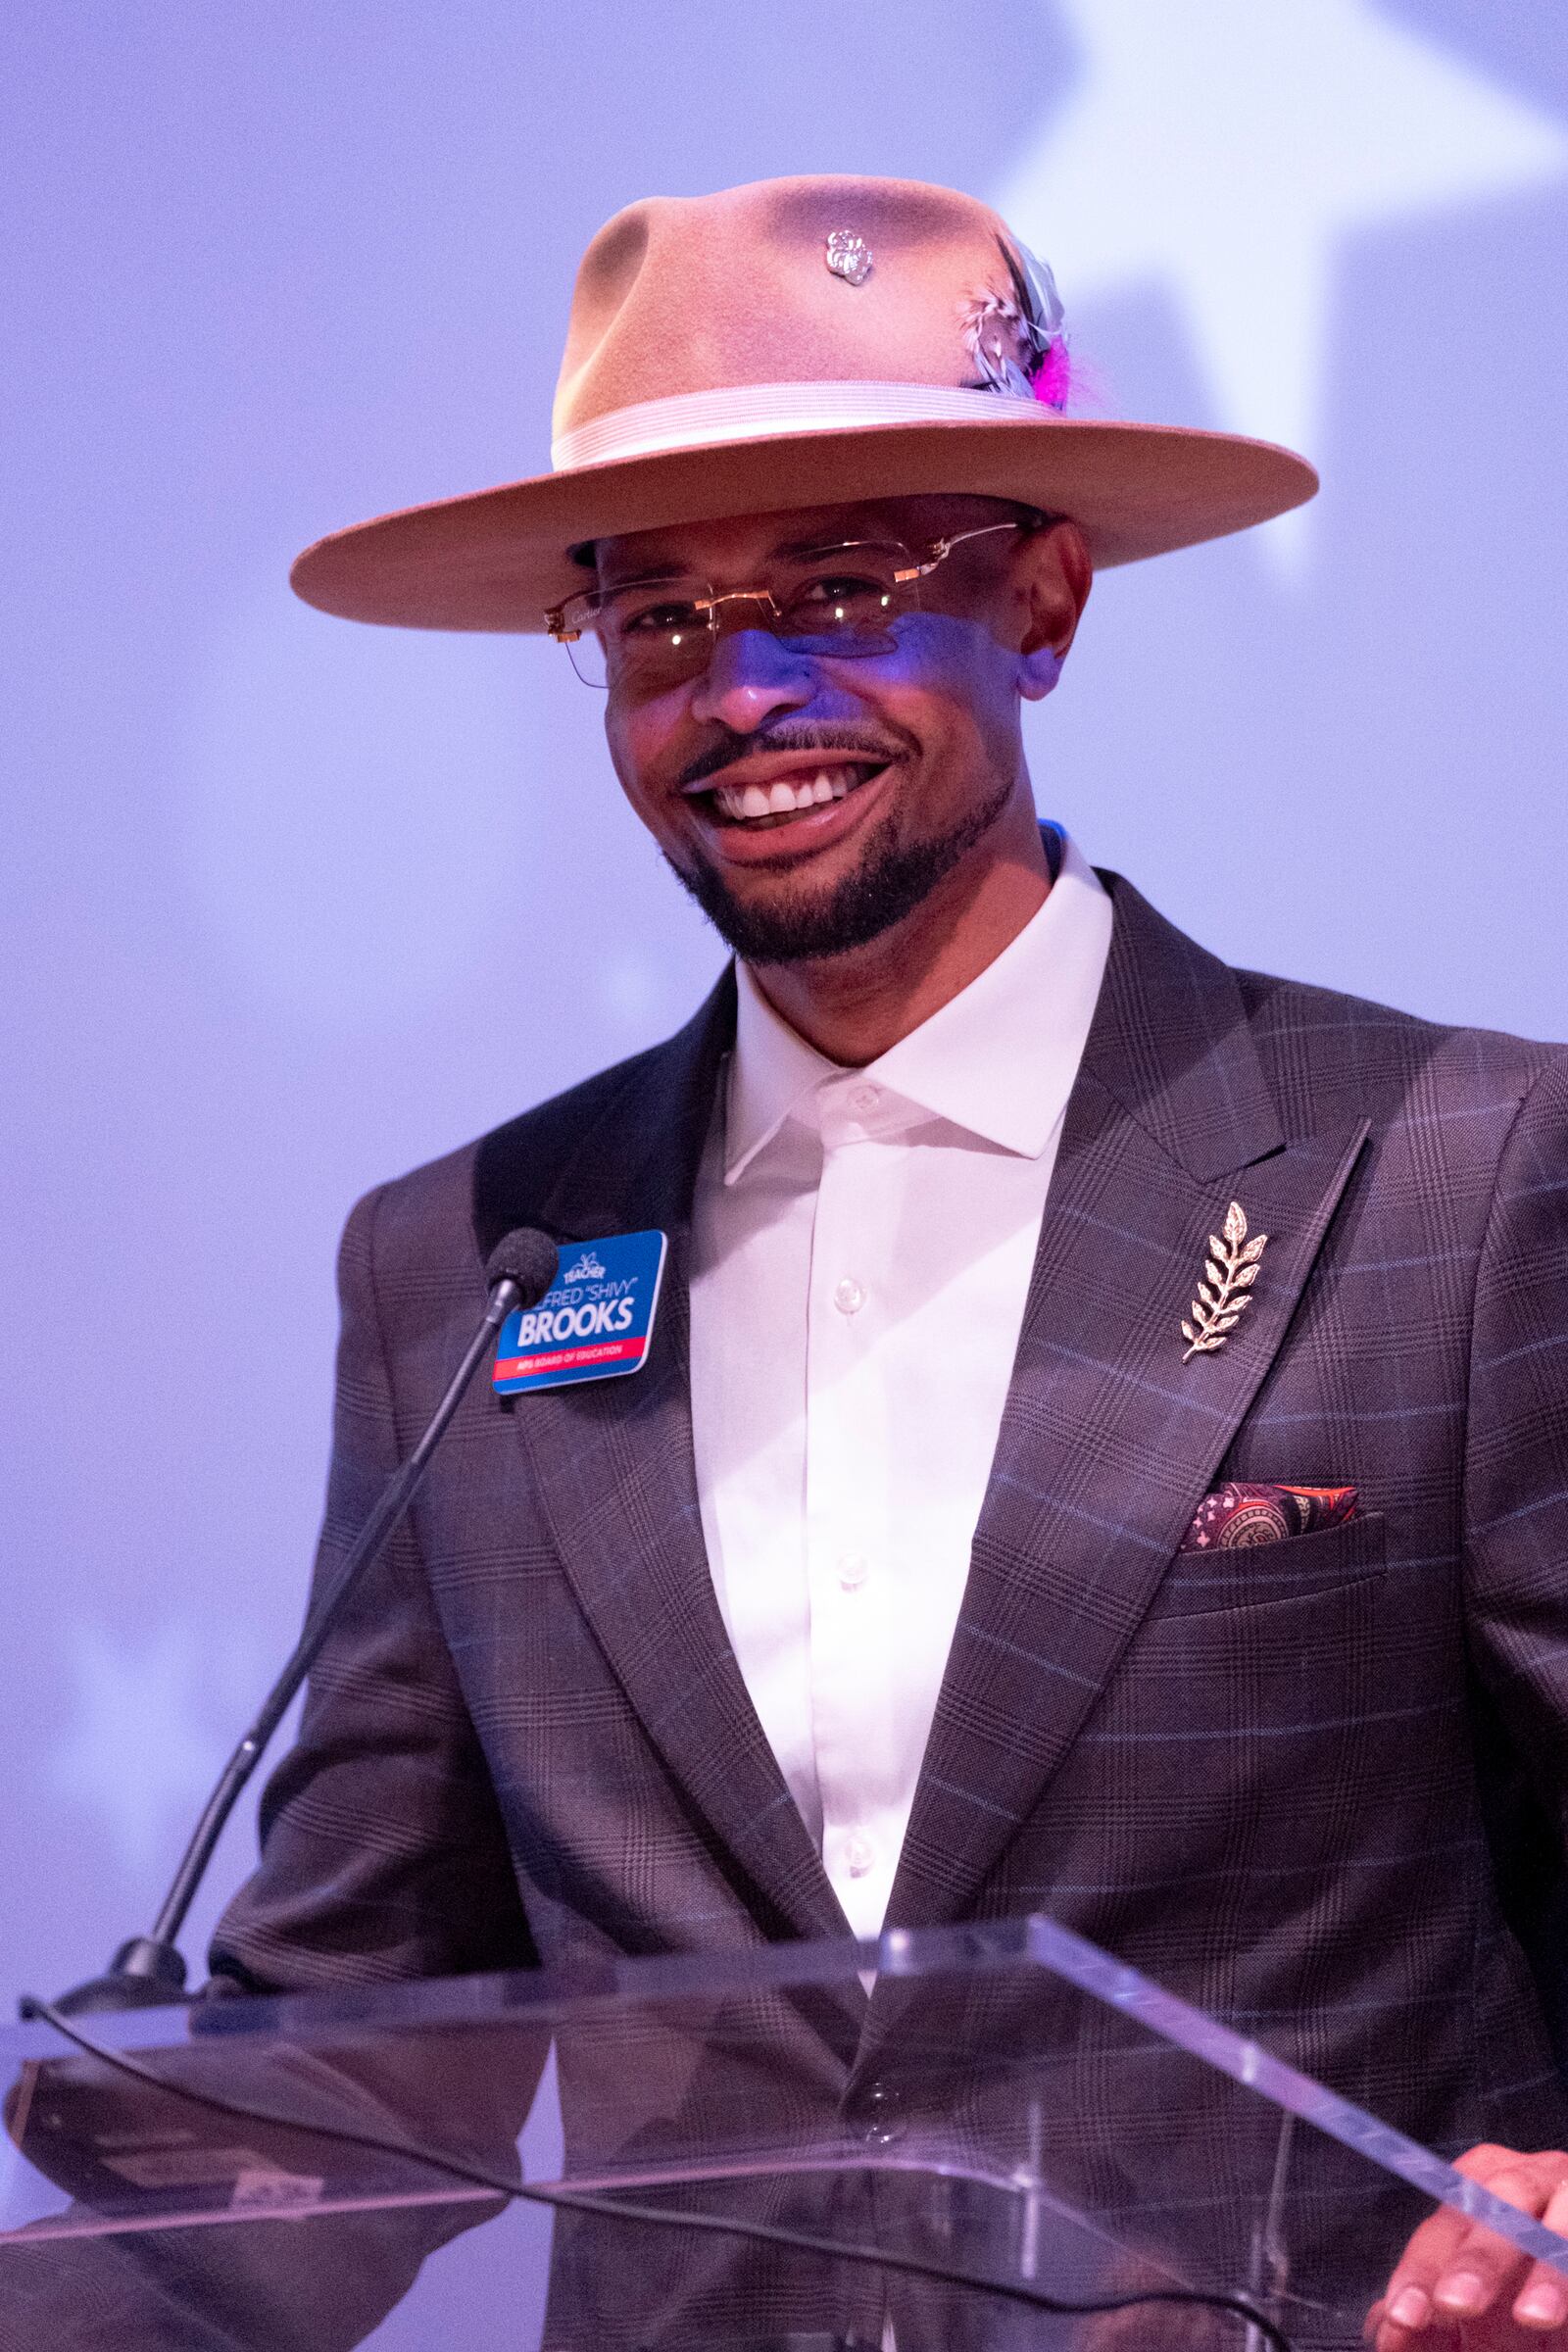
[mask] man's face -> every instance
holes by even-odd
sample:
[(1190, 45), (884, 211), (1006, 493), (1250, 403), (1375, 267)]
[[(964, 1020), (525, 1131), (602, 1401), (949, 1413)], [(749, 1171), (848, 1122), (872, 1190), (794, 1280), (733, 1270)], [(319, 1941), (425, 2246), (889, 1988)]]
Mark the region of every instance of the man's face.
[[(674, 869), (735, 951), (752, 963), (780, 963), (842, 954), (888, 932), (968, 862), (996, 855), (996, 835), (1032, 805), (1021, 756), (1018, 698), (1054, 675), (1053, 655), (1064, 654), (1090, 582), (1087, 554), (1072, 524), (1001, 531), (958, 548), (918, 587), (919, 606), (894, 622), (890, 650), (853, 659), (804, 652), (757, 625), (758, 608), (741, 601), (723, 606), (710, 662), (694, 676), (649, 683), (612, 675), (606, 726), (612, 759), (624, 790)], [(721, 593), (770, 580), (795, 550), (896, 539), (922, 561), (936, 538), (1005, 520), (1017, 511), (981, 499), (922, 498), (735, 519), (603, 542), (597, 550), (600, 585), (608, 588), (657, 573), (700, 578)]]

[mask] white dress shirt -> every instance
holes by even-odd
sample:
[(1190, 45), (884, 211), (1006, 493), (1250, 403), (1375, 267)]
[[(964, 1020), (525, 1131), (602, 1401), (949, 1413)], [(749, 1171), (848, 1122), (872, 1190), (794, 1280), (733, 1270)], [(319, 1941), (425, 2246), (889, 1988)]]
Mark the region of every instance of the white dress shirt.
[(864, 1069), (828, 1062), (781, 1018), (741, 966), (736, 1046), (720, 1088), (694, 1203), (691, 1348), (695, 1457), (705, 1538), (720, 1610), (757, 1713), (854, 1933), (880, 1933), (967, 1574), (972, 1537), (989, 1478), (1062, 1121), (1101, 986), (1111, 933), (1111, 903), (1070, 841), (1055, 885), (1029, 924), (966, 989)]

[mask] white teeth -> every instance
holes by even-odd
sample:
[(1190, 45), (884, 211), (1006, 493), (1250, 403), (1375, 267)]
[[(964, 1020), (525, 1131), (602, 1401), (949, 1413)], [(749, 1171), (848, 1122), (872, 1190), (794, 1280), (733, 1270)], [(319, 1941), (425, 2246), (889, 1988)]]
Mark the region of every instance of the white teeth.
[(819, 769), (814, 777), (795, 785), (782, 778), (765, 787), (754, 783), (743, 787), (721, 785), (714, 787), (714, 798), (721, 811), (734, 821), (798, 812), (844, 799), (855, 785), (858, 772), (850, 766)]

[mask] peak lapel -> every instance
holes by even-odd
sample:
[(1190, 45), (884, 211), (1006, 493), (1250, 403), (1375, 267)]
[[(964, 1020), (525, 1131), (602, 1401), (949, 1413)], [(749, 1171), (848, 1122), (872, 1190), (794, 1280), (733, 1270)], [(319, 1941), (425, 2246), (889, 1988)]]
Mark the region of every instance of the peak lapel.
[(846, 1923), (756, 1715), (718, 1611), (704, 1543), (693, 1451), (688, 1364), (688, 1264), (692, 1199), (722, 1059), (734, 1037), (734, 983), (729, 974), (683, 1032), (608, 1080), (602, 1109), (571, 1121), (568, 1156), (550, 1166), (550, 1138), (528, 1119), (489, 1140), (476, 1172), (475, 1227), (483, 1249), (515, 1223), (537, 1223), (564, 1243), (653, 1227), (669, 1237), (662, 1295), (650, 1357), (639, 1374), (520, 1396), (514, 1414), (518, 1446), (575, 1595), (626, 1695), (671, 1773), (785, 1936), (843, 1936)]
[[(1280, 1343), (1367, 1130), (1287, 1144), (1281, 1133), (1233, 974), (1157, 916), (1125, 883), (1115, 882), (1116, 925), (1106, 977), (1053, 1179), (998, 1450), (888, 1918), (903, 1928), (961, 1917), (1007, 1840), (1033, 1808), (1118, 1663)], [(1268, 1234), (1251, 1301), (1222, 1348), (1184, 1361), (1180, 1326), (1231, 1200), (1241, 1201), (1251, 1232)]]

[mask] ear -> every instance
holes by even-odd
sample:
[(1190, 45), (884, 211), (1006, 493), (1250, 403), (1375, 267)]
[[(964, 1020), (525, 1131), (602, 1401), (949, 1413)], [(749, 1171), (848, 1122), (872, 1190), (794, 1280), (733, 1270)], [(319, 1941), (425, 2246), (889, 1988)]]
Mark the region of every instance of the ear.
[(1092, 586), (1093, 568), (1086, 542), (1077, 524), (1065, 519), (1032, 535), (1018, 551), (1019, 582), (1028, 612), (1019, 651), (1017, 681), (1020, 694), (1028, 700), (1042, 700), (1056, 684)]
[(1020, 653), (1017, 662), (1016, 682), (1021, 698), (1032, 701), (1042, 700), (1053, 691), (1061, 674), (1062, 661), (1051, 645), (1043, 645), (1029, 653)]

